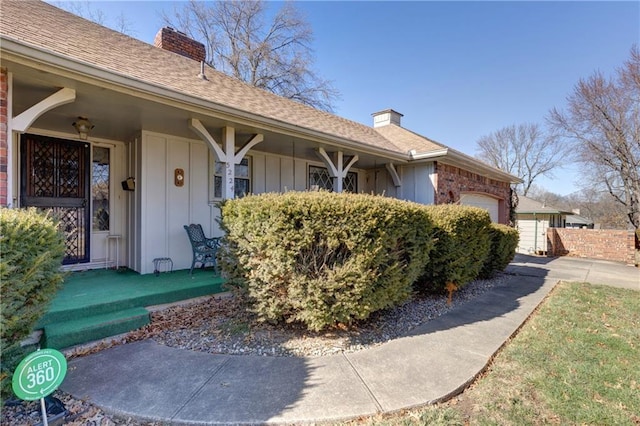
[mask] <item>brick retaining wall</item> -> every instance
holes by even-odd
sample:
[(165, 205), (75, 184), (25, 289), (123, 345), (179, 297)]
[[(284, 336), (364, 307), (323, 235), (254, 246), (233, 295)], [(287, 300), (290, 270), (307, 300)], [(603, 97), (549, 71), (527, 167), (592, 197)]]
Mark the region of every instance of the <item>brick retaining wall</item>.
[(607, 260), (621, 262), (628, 264), (635, 264), (636, 260), (635, 255), (635, 231), (614, 230), (571, 229), (563, 228), (550, 228), (547, 230), (548, 250), (548, 256), (562, 256), (566, 255), (571, 256)]

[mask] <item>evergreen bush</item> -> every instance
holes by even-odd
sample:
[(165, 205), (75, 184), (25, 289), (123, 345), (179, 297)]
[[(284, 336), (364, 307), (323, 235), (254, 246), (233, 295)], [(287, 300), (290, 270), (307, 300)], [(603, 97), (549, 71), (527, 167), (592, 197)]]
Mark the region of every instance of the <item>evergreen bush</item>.
[(421, 278), (416, 283), (418, 291), (435, 292), (443, 292), (448, 283), (452, 283), (458, 288), (462, 287), (478, 277), (484, 265), (490, 249), (490, 239), (489, 232), (491, 221), (489, 214), (486, 210), (476, 207), (457, 205), (424, 206), (436, 227), (436, 246)]
[(65, 248), (63, 237), (58, 231), (57, 224), (48, 216), (33, 209), (14, 209), (0, 208), (0, 291), (2, 295), (0, 318), (0, 344), (1, 354), (0, 383), (3, 402), (11, 391), (11, 380), (13, 371), (23, 354), (19, 344), (32, 332), (35, 324), (46, 312), (49, 303), (64, 278), (60, 270)]
[(421, 205), (374, 195), (319, 192), (288, 192), (284, 194), (250, 195), (240, 199), (228, 200), (221, 205), (221, 225), (226, 234), (218, 261), (229, 282), (244, 290), (251, 308), (261, 321), (278, 322), (302, 322), (311, 331), (367, 318), (373, 312), (400, 304), (411, 296), (413, 282), (422, 272), (434, 246), (432, 222)]
[(482, 278), (489, 278), (496, 272), (503, 271), (509, 263), (513, 260), (519, 240), (519, 233), (517, 229), (505, 225), (492, 223), (489, 229), (491, 247), (481, 273)]

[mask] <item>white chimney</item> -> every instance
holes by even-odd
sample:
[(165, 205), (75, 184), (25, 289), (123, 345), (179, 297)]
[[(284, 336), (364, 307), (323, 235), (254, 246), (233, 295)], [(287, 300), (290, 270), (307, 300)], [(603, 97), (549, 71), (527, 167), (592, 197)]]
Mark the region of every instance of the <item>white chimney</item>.
[(373, 118), (373, 128), (385, 126), (391, 124), (401, 127), (401, 120), (402, 114), (392, 109), (389, 109), (381, 111), (372, 114)]

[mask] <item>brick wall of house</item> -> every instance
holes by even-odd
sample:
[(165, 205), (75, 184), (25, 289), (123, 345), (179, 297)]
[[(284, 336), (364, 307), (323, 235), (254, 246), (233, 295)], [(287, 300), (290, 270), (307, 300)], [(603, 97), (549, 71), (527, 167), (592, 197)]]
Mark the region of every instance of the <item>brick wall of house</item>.
[(635, 264), (635, 235), (634, 231), (621, 230), (602, 230), (582, 229), (550, 228), (547, 231), (548, 249), (548, 256), (562, 256), (566, 255), (571, 256), (614, 261), (629, 264)]
[(481, 193), (491, 195), (499, 200), (499, 223), (508, 223), (509, 213), (510, 183), (506, 182), (497, 181), (468, 171), (460, 168), (445, 164), (440, 163), (436, 163), (435, 167), (437, 178), (435, 200), (435, 204), (439, 204), (454, 203), (459, 201), (461, 197), (461, 193)]
[(156, 35), (154, 39), (154, 46), (182, 55), (199, 62), (204, 61), (206, 56), (205, 45), (190, 38), (185, 34), (169, 27), (163, 27)]
[(0, 68), (0, 206), (8, 206), (8, 201), (7, 197), (8, 191), (8, 122), (8, 76), (6, 68)]

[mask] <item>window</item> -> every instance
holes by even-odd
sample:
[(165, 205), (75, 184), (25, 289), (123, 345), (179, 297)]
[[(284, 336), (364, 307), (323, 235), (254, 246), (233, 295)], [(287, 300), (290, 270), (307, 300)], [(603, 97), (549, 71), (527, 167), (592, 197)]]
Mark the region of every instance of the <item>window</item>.
[[(251, 192), (250, 169), (250, 163), (249, 158), (243, 158), (239, 164), (235, 165), (234, 193), (236, 198), (240, 198)], [(213, 197), (218, 199), (222, 198), (222, 184), (225, 164), (217, 161), (216, 160), (214, 168), (214, 183), (213, 181), (214, 190)]]
[[(333, 190), (333, 180), (329, 174), (328, 169), (324, 167), (313, 166), (309, 165), (309, 187), (312, 188), (316, 187), (320, 189), (325, 189), (331, 191)], [(343, 181), (343, 191), (348, 192), (357, 193), (357, 178), (358, 176), (356, 172), (348, 172)]]
[(110, 203), (110, 199), (109, 195), (110, 191), (110, 148), (94, 146), (93, 149), (92, 172), (92, 185), (91, 190), (92, 194), (93, 214), (93, 231), (109, 231)]

